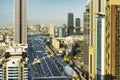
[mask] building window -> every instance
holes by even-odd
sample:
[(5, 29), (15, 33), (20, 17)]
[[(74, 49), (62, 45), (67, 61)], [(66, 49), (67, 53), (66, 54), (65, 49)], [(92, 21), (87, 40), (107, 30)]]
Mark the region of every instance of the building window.
[(92, 73), (92, 55), (90, 55), (90, 73)]

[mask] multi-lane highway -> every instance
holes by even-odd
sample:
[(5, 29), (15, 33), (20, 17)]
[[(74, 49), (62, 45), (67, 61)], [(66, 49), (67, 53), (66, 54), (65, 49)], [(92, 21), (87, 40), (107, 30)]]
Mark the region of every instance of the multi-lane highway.
[(48, 79), (57, 80), (69, 80), (69, 78), (65, 75), (63, 70), (61, 70), (61, 67), (57, 64), (56, 64), (60, 59), (58, 60), (57, 61), (55, 56), (51, 56), (46, 52), (45, 47), (46, 44), (45, 43), (44, 36), (41, 35), (37, 36), (39, 35), (34, 35), (28, 38), (28, 50), (29, 66), (29, 79), (35, 78), (37, 79), (38, 77), (38, 80), (50, 80)]

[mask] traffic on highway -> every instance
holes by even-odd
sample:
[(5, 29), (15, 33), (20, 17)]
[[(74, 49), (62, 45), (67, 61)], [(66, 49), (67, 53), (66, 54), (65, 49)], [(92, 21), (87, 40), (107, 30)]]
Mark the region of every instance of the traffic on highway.
[(29, 58), (28, 62), (29, 74), (28, 72), (29, 76), (29, 80), (71, 80), (71, 76), (69, 76), (65, 75), (65, 73), (63, 69), (63, 66), (60, 65), (59, 62), (63, 62), (59, 60), (61, 59), (57, 59), (57, 56), (51, 56), (50, 53), (46, 52), (46, 47), (45, 49), (46, 43), (46, 41), (43, 35), (31, 35), (33, 36), (29, 36), (28, 39), (28, 60)]

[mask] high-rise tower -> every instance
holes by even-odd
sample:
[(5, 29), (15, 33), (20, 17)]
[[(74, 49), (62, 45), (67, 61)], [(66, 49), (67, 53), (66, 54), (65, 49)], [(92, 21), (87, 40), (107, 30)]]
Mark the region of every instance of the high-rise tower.
[(90, 5), (89, 19), (90, 20), (89, 23), (90, 21), (89, 26), (89, 57), (88, 66), (89, 80), (94, 80), (96, 75), (96, 37), (97, 39), (96, 34), (96, 30), (97, 26), (96, 21), (98, 15), (96, 14), (97, 10), (97, 8), (96, 8), (98, 4), (97, 5), (97, 0), (89, 0), (89, 5), (90, 3), (89, 7)]
[(74, 18), (73, 13), (69, 13), (68, 16), (68, 35), (73, 35), (74, 33)]
[(106, 23), (105, 26), (105, 32), (106, 30), (105, 35), (105, 61), (106, 59), (105, 64), (105, 80), (120, 80), (120, 0), (106, 0), (106, 9), (105, 7), (106, 11), (105, 9), (106, 16), (105, 23)]
[(83, 32), (84, 36), (84, 67), (83, 67), (86, 73), (86, 79), (88, 79), (88, 75), (87, 74), (88, 70), (88, 66), (89, 54), (89, 40), (90, 32), (89, 34), (90, 30), (89, 27), (90, 29), (90, 13), (89, 15), (90, 9), (90, 2), (88, 1), (86, 5), (86, 11), (84, 13), (84, 22), (83, 20), (84, 24), (83, 22), (84, 28), (84, 34)]
[(15, 43), (18, 43), (27, 44), (27, 0), (14, 0), (14, 7), (15, 9), (14, 14), (15, 22), (14, 20), (15, 24), (14, 22), (15, 26), (15, 32), (14, 36), (15, 40)]
[(97, 22), (96, 20), (97, 24), (96, 31), (96, 37), (97, 35), (96, 40), (96, 71), (95, 69), (96, 73), (96, 80), (104, 80), (105, 70), (104, 72), (105, 66), (104, 67), (105, 61), (105, 54), (104, 50), (105, 52), (104, 46), (105, 48), (105, 0), (96, 0), (97, 2), (97, 16), (98, 14), (97, 18)]
[(76, 32), (76, 34), (79, 35), (80, 33), (80, 18), (76, 18), (76, 26), (75, 24), (76, 28), (75, 26)]
[(97, 33), (97, 38), (96, 42), (97, 40), (96, 45), (97, 43), (96, 52), (96, 71), (95, 69), (96, 73), (96, 80), (104, 80), (104, 73), (105, 65), (104, 67), (105, 61), (104, 63), (105, 59), (105, 55), (104, 57), (105, 53), (104, 51), (106, 50), (104, 49), (105, 43), (104, 45), (105, 41), (105, 28), (104, 30), (105, 24), (105, 15), (103, 14), (98, 14), (97, 25), (97, 31), (96, 29)]
[[(104, 41), (103, 43), (104, 37), (101, 36), (104, 34), (104, 29), (103, 31), (104, 25), (104, 16), (103, 18), (104, 14), (104, 0), (88, 0), (89, 6), (90, 6), (89, 17), (89, 21), (90, 19), (89, 24), (89, 58), (88, 67), (89, 79), (92, 80), (90, 79), (95, 80), (93, 79), (101, 80), (104, 74), (103, 71), (102, 73), (104, 67), (100, 67), (105, 64), (100, 62), (102, 61), (103, 63), (104, 59), (102, 56), (105, 54), (103, 53), (104, 51), (105, 50), (100, 47), (104, 46)], [(97, 20), (98, 18), (98, 22), (97, 24)], [(97, 69), (97, 73), (96, 71)], [(102, 45), (99, 45), (100, 44)]]

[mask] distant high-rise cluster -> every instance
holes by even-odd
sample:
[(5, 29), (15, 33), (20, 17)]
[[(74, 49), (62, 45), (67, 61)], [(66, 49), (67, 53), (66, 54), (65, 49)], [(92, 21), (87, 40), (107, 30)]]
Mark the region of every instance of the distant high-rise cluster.
[(15, 35), (14, 33), (15, 37), (14, 36), (15, 40), (15, 43), (18, 43), (27, 44), (27, 0), (14, 0), (14, 6), (15, 10), (14, 13), (15, 23), (14, 21), (15, 26), (14, 24), (15, 30)]
[(76, 18), (75, 22), (75, 26), (74, 23), (74, 14), (72, 13), (68, 13), (68, 36), (76, 34), (79, 35), (80, 33), (80, 18)]

